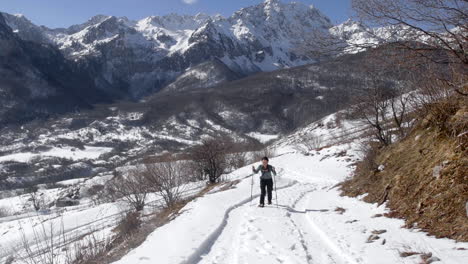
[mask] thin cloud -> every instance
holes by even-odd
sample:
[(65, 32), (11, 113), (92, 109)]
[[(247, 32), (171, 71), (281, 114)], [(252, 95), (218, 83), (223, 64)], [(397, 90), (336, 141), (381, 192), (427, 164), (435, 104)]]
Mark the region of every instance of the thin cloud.
[(183, 3), (190, 5), (194, 4), (198, 2), (198, 0), (182, 0)]

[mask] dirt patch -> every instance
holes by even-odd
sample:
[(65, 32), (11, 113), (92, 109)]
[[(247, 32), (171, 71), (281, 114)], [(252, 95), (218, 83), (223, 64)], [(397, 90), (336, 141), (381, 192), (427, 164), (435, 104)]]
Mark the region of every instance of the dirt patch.
[(341, 186), (342, 194), (353, 197), (367, 193), (363, 201), (381, 204), (385, 202), (392, 211), (385, 216), (405, 218), (407, 227), (417, 227), (437, 237), (446, 237), (461, 241), (468, 242), (468, 213), (466, 208), (468, 200), (468, 114), (466, 102), (460, 104), (458, 109), (448, 120), (443, 129), (426, 120), (434, 117), (429, 116), (420, 122), (404, 140), (379, 150), (375, 158), (376, 164), (384, 165), (384, 170), (368, 170), (364, 164), (358, 164), (354, 177), (344, 182)]

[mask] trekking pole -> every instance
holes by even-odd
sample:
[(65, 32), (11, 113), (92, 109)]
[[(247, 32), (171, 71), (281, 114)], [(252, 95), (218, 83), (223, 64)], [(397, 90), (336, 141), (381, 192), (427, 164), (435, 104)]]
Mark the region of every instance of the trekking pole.
[(254, 175), (252, 172), (251, 177), (251, 195), (250, 206), (251, 206), (253, 198), (253, 187), (254, 183), (253, 176)]
[(276, 179), (274, 179), (276, 176), (276, 174), (273, 178), (274, 180), (273, 179), (274, 184), (275, 192), (276, 204), (277, 208), (279, 208), (278, 203), (277, 192), (276, 183)]

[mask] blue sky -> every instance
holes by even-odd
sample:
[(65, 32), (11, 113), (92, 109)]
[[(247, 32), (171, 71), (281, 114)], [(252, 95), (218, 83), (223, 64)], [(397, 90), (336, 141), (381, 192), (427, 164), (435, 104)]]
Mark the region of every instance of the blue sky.
[[(119, 16), (126, 16), (131, 19), (140, 19), (152, 15), (162, 15), (170, 13), (189, 14), (195, 14), (201, 12), (209, 14), (220, 14), (224, 16), (228, 16), (238, 9), (263, 2), (263, 0), (2, 0), (0, 3), (0, 11), (11, 13), (18, 13), (23, 14), (36, 24), (43, 25), (54, 28), (57, 27), (65, 27), (84, 22), (93, 15), (100, 14)], [(295, 0), (307, 4), (312, 4), (318, 8), (330, 18), (335, 23), (340, 23), (350, 17), (350, 0)], [(292, 2), (289, 0), (281, 0), (284, 2)]]

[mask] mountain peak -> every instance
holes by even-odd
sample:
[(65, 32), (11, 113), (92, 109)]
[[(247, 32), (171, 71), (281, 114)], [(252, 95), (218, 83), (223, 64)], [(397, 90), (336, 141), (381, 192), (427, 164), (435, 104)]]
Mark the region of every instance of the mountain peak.
[(264, 4), (264, 8), (267, 13), (270, 14), (273, 12), (280, 12), (281, 10), (281, 2), (278, 0), (265, 0)]
[(108, 19), (110, 16), (105, 15), (101, 14), (97, 14), (99, 15), (96, 15), (92, 17), (88, 20), (88, 23), (93, 24), (101, 23), (102, 22)]
[(267, 4), (280, 4), (280, 0), (265, 0), (264, 3)]
[(0, 36), (4, 35), (2, 34), (10, 33), (11, 30), (8, 26), (6, 22), (2, 13), (0, 11)]
[(278, 0), (265, 0), (264, 3), (266, 5), (279, 5), (280, 3), (280, 1)]

